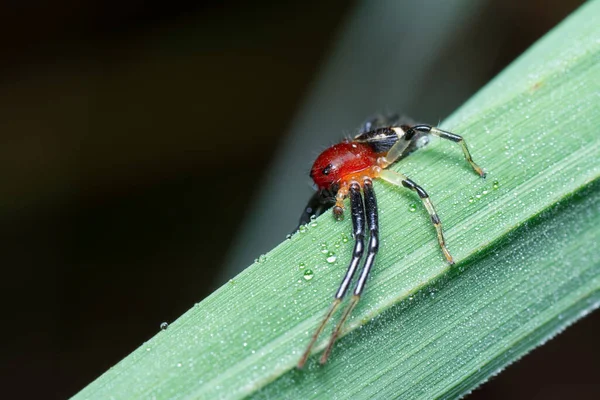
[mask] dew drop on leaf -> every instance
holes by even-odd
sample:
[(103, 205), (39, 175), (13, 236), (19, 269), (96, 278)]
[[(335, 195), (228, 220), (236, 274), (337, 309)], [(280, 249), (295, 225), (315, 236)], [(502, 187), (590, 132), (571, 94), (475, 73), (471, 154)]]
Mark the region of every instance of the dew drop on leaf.
[(314, 275), (313, 271), (309, 269), (307, 269), (304, 273), (304, 275), (303, 276), (306, 281), (311, 281), (309, 280), (313, 279)]
[(328, 254), (329, 250), (327, 248), (327, 244), (325, 243), (321, 243), (321, 250), (320, 250), (322, 254)]
[(327, 260), (326, 258), (327, 263), (332, 264), (337, 260), (337, 256), (333, 252), (329, 252), (328, 255)]

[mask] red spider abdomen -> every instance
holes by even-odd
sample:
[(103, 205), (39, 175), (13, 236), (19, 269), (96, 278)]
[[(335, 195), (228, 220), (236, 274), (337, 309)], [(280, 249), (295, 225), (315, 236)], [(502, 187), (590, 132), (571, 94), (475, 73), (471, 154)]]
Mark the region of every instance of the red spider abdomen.
[(342, 182), (345, 179), (364, 170), (367, 175), (370, 175), (370, 168), (376, 164), (378, 156), (369, 145), (355, 142), (341, 142), (327, 149), (319, 155), (312, 167), (310, 175), (319, 189), (329, 188), (334, 184)]

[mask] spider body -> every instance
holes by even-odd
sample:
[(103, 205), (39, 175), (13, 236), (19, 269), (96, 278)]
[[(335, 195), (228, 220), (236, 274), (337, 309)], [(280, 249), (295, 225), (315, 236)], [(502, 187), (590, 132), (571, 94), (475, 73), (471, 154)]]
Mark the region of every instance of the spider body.
[(314, 163), (310, 173), (311, 176), (319, 190), (330, 189), (334, 185), (339, 185), (343, 182), (348, 184), (352, 177), (357, 174), (363, 174), (371, 176), (370, 170), (376, 163), (378, 155), (370, 145), (353, 141), (345, 141), (332, 146), (321, 153)]
[(339, 220), (343, 216), (345, 199), (349, 197), (353, 229), (354, 247), (353, 254), (346, 273), (334, 298), (333, 303), (312, 337), (311, 341), (298, 364), (299, 369), (303, 367), (318, 337), (343, 300), (365, 253), (366, 257), (356, 283), (350, 303), (344, 311), (340, 320), (334, 329), (326, 349), (321, 358), (321, 364), (326, 361), (345, 321), (359, 300), (362, 293), (379, 248), (379, 225), (376, 199), (372, 179), (380, 178), (394, 185), (410, 189), (418, 195), (428, 213), (435, 228), (440, 247), (447, 261), (452, 265), (454, 261), (446, 246), (441, 221), (426, 191), (404, 174), (386, 169), (392, 164), (403, 158), (423, 145), (422, 139), (432, 135), (458, 143), (462, 149), (466, 160), (480, 177), (485, 177), (484, 171), (474, 162), (462, 137), (426, 124), (411, 125), (407, 124), (400, 124), (398, 118), (385, 118), (379, 117), (367, 122), (360, 133), (351, 140), (347, 139), (326, 149), (316, 159), (311, 169), (310, 176), (317, 187), (317, 191), (308, 204), (300, 220), (300, 224), (308, 222), (313, 215), (319, 215), (333, 206), (333, 213)]

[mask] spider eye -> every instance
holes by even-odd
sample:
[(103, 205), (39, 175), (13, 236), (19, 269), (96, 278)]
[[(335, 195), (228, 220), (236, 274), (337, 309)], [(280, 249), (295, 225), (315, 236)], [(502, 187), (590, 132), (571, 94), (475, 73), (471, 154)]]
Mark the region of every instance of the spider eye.
[(330, 170), (334, 167), (333, 166), (332, 164), (328, 164), (325, 168), (322, 169), (322, 173), (323, 175), (327, 175), (332, 171)]

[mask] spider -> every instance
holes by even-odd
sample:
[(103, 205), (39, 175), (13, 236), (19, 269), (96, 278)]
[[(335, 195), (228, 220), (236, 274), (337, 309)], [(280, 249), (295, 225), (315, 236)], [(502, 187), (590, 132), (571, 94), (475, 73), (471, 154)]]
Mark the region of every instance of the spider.
[(310, 342), (298, 363), (298, 368), (302, 368), (306, 362), (314, 345), (326, 324), (338, 308), (347, 292), (365, 252), (365, 240), (368, 230), (369, 238), (366, 250), (366, 260), (357, 280), (352, 297), (333, 331), (326, 348), (320, 359), (321, 364), (325, 363), (342, 328), (344, 323), (358, 302), (364, 290), (367, 278), (374, 263), (379, 246), (379, 229), (377, 205), (372, 179), (379, 178), (394, 185), (407, 188), (417, 193), (429, 215), (437, 233), (437, 238), (443, 254), (449, 264), (454, 264), (453, 258), (447, 249), (440, 219), (426, 191), (404, 174), (386, 169), (391, 165), (428, 143), (429, 134), (458, 143), (461, 147), (465, 158), (477, 174), (485, 178), (485, 173), (473, 160), (464, 139), (458, 135), (427, 124), (412, 124), (395, 116), (387, 117), (379, 116), (366, 122), (354, 139), (347, 139), (328, 148), (319, 155), (313, 165), (310, 174), (318, 190), (309, 201), (300, 219), (300, 224), (310, 221), (311, 217), (320, 215), (332, 207), (334, 216), (339, 220), (343, 218), (344, 208), (344, 200), (349, 197), (353, 230), (354, 246), (351, 260), (331, 306), (313, 335)]

